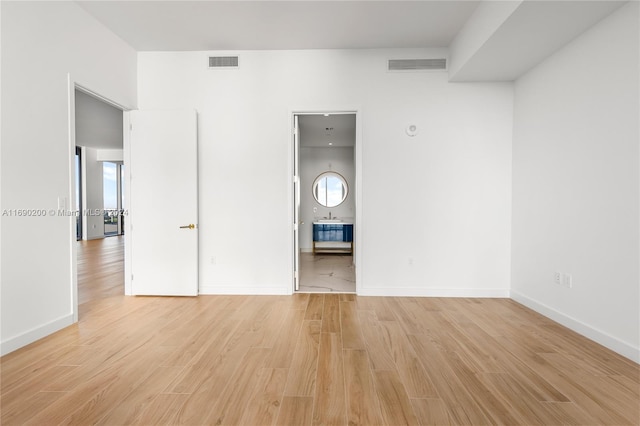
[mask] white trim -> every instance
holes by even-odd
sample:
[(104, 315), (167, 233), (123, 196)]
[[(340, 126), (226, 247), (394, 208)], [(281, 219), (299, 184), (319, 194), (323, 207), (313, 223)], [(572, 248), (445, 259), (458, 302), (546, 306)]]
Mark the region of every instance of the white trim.
[(73, 314), (69, 314), (29, 330), (25, 332), (1, 342), (0, 345), (0, 356), (3, 356), (58, 331), (71, 325), (76, 322)]
[(372, 296), (395, 297), (452, 297), (475, 298), (509, 298), (509, 290), (500, 288), (487, 288), (483, 289), (467, 288), (429, 288), (407, 287), (392, 287), (364, 288), (360, 287), (358, 290), (358, 296)]
[[(80, 198), (81, 204), (86, 210), (87, 198), (87, 160), (86, 162), (87, 151), (86, 147), (80, 146), (81, 155), (80, 162), (81, 191)], [(86, 217), (83, 217), (82, 220), (81, 240), (88, 240), (88, 222)], [(73, 137), (75, 142), (75, 135), (74, 137)], [(75, 132), (75, 125), (74, 130)], [(75, 196), (74, 199), (75, 202)]]
[[(131, 121), (129, 112), (125, 111), (123, 114), (123, 163), (125, 167), (124, 172), (124, 202), (123, 209), (130, 212), (131, 200), (131, 160), (130, 129)], [(127, 297), (133, 295), (132, 284), (132, 261), (131, 238), (132, 229), (131, 215), (125, 218), (124, 237), (124, 293)]]
[[(73, 88), (78, 90), (100, 101), (123, 111), (127, 111), (133, 109), (126, 106), (118, 103), (95, 92), (83, 85), (74, 80), (73, 81)], [(71, 81), (70, 73), (68, 76)]]
[(200, 287), (198, 295), (292, 295), (292, 289), (285, 285), (279, 286), (260, 287), (254, 286), (243, 286), (233, 285), (219, 286), (205, 285)]
[[(75, 174), (76, 136), (75, 131), (76, 127), (75, 118), (75, 83), (70, 74), (67, 75), (68, 91), (68, 146), (69, 152), (68, 174), (69, 178), (68, 197), (69, 202), (66, 207), (70, 210), (78, 210), (79, 206), (76, 205), (75, 184), (77, 178)], [(75, 231), (75, 216), (70, 216), (69, 221), (71, 228), (68, 233), (69, 251), (69, 257), (71, 294), (72, 322), (74, 323), (78, 321), (78, 292), (77, 269), (77, 232)], [(81, 168), (86, 166), (85, 150), (82, 147), (81, 158)], [(86, 183), (82, 182), (81, 188), (83, 201), (86, 200)], [(82, 237), (86, 237), (86, 220), (82, 220)], [(86, 176), (86, 172), (82, 171), (82, 176)]]
[(353, 249), (355, 252), (353, 256), (353, 261), (355, 272), (356, 294), (359, 294), (359, 289), (365, 287), (365, 280), (362, 273), (363, 269), (362, 266), (363, 264), (362, 259), (364, 248), (362, 226), (363, 204), (362, 200), (363, 188), (363, 148), (362, 129), (363, 117), (362, 108), (355, 108), (356, 114), (356, 131), (355, 154), (355, 164), (356, 170), (355, 179), (355, 207), (356, 211), (355, 224), (355, 228), (353, 238)]
[(595, 328), (579, 320), (560, 312), (553, 308), (514, 290), (511, 290), (510, 295), (513, 300), (564, 326), (597, 343), (637, 363), (640, 363), (640, 349), (609, 334)]

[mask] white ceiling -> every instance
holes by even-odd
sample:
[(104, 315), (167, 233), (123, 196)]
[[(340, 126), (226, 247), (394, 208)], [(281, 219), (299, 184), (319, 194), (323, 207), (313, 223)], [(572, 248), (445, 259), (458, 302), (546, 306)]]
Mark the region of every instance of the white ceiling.
[(447, 47), (478, 5), (476, 1), (268, 1), (77, 1), (84, 9), (138, 51), (246, 50), (277, 49), (321, 49)]
[(355, 145), (356, 129), (356, 114), (330, 114), (328, 117), (323, 114), (315, 114), (311, 115), (303, 115), (299, 116), (300, 147), (352, 147)]
[[(450, 75), (451, 81), (509, 81), (514, 80), (622, 5), (627, 0), (508, 0), (501, 1), (415, 0), (360, 1), (356, 0), (288, 1), (248, 1), (240, 0), (160, 1), (78, 0), (78, 4), (137, 51), (168, 51), (324, 49), (391, 48), (411, 48), (448, 47), (463, 28), (491, 26), (491, 35), (476, 47), (472, 56)], [(478, 5), (492, 7), (506, 1), (513, 1), (517, 6), (504, 22), (492, 23), (473, 13), (484, 9)]]
[(102, 149), (123, 149), (123, 111), (78, 90), (75, 91), (76, 129), (76, 145)]

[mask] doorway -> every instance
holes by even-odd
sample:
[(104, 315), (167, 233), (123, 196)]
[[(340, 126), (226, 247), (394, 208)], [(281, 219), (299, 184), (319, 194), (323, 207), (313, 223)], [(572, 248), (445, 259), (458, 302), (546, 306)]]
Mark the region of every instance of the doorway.
[[(124, 239), (121, 235), (123, 230), (121, 216), (124, 212), (122, 199), (123, 135), (123, 108), (90, 91), (70, 82), (70, 126), (72, 130), (70, 144), (75, 156), (72, 171), (74, 209), (76, 213), (75, 239), (72, 252), (73, 274), (74, 318), (85, 314), (98, 299), (124, 294)], [(118, 237), (106, 239), (111, 235)]]
[(294, 290), (300, 292), (317, 292), (356, 293), (356, 229), (358, 189), (357, 181), (356, 159), (357, 112), (307, 112), (293, 114), (294, 136), (293, 162), (294, 186)]

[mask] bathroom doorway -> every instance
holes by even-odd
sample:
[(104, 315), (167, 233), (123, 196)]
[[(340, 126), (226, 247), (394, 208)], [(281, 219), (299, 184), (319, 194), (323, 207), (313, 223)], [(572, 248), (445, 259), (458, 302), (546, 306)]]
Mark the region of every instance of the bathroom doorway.
[(301, 292), (321, 292), (356, 293), (355, 242), (357, 192), (356, 177), (356, 133), (357, 114), (353, 112), (324, 112), (320, 113), (294, 113), (294, 223), (294, 236), (295, 290)]

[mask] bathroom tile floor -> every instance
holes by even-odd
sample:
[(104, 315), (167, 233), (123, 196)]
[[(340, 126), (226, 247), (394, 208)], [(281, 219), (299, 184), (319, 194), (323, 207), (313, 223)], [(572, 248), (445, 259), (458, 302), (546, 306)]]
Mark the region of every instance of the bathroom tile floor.
[(338, 254), (324, 254), (302, 253), (300, 260), (300, 284), (299, 291), (309, 293), (328, 293), (332, 292), (343, 293), (355, 293), (356, 289), (355, 278), (355, 269), (352, 255)]

